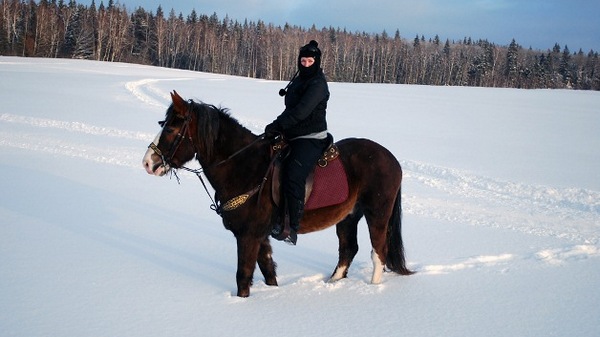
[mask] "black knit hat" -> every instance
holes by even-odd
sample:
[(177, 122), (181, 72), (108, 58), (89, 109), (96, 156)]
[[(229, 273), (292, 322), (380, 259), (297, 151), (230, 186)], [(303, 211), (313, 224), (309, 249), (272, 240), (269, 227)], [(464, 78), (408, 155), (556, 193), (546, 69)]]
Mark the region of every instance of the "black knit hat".
[(310, 42), (301, 48), (300, 47), (299, 58), (304, 57), (312, 57), (316, 59), (320, 59), (321, 55), (321, 51), (318, 47), (318, 42), (314, 40), (311, 40)]
[[(298, 70), (290, 81), (285, 88), (279, 90), (279, 96), (284, 96), (287, 94), (287, 90), (298, 75), (301, 78), (307, 78), (312, 76), (316, 74), (320, 68), (321, 60), (321, 52), (318, 46), (317, 41), (312, 40), (307, 44), (300, 48), (297, 64)], [(301, 57), (312, 57), (316, 60), (313, 65), (307, 68), (301, 65)]]

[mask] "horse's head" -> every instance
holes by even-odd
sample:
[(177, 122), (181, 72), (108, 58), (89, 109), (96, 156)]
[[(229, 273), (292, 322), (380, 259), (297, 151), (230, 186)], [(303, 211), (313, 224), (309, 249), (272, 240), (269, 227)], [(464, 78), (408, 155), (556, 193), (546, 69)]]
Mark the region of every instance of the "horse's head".
[(153, 174), (157, 176), (162, 176), (169, 172), (172, 168), (179, 168), (192, 159), (196, 153), (196, 149), (192, 137), (195, 127), (191, 121), (194, 117), (191, 106), (193, 102), (187, 102), (174, 91), (171, 93), (172, 103), (168, 109), (166, 115), (165, 120), (158, 123), (163, 127), (154, 140), (149, 146), (143, 158), (143, 164), (148, 174)]

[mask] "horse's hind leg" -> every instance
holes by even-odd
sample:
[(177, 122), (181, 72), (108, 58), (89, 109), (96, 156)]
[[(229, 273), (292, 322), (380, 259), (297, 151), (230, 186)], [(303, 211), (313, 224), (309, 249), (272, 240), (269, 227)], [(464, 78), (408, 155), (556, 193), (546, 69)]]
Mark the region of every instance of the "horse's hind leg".
[(387, 233), (387, 226), (391, 212), (380, 209), (375, 212), (365, 212), (365, 216), (368, 224), (370, 237), (372, 248), (371, 256), (373, 264), (373, 272), (371, 282), (373, 284), (379, 284), (381, 281), (382, 275), (384, 271), (387, 253), (387, 247), (386, 243)]
[(334, 271), (329, 280), (329, 282), (334, 282), (346, 277), (349, 268), (354, 258), (358, 251), (357, 230), (358, 223), (362, 216), (362, 212), (358, 210), (354, 210), (354, 212), (350, 214), (343, 220), (336, 225), (336, 231), (339, 241), (339, 258), (338, 263)]
[(265, 284), (273, 286), (277, 286), (276, 273), (276, 265), (272, 258), (272, 248), (269, 239), (265, 238), (261, 243), (258, 255), (258, 265), (265, 279)]

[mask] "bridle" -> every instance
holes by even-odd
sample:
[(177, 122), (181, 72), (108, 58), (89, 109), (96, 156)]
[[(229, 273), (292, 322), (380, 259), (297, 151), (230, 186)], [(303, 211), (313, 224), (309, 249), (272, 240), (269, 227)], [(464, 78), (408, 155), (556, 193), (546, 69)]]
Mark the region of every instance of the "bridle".
[[(163, 153), (154, 142), (151, 142), (148, 147), (154, 151), (161, 159), (163, 167), (172, 167), (172, 160), (175, 154), (179, 148), (184, 138), (187, 137), (191, 144), (193, 144), (193, 140), (189, 126), (193, 115), (189, 112), (187, 116), (184, 120), (184, 122), (171, 146), (166, 156)], [(173, 117), (173, 114), (165, 120), (158, 123), (163, 127), (169, 123)]]
[[(264, 185), (271, 170), (274, 160), (272, 160), (267, 171), (260, 184), (251, 190), (228, 201), (223, 205), (212, 197), (205, 182), (201, 175), (204, 170), (202, 168), (198, 169), (192, 169), (182, 165), (178, 168), (192, 173), (196, 175), (202, 184), (212, 203), (209, 207), (221, 216), (224, 211), (231, 211), (244, 204), (247, 199), (263, 189)], [(184, 122), (171, 146), (166, 156), (153, 141), (149, 144), (148, 148), (153, 150), (155, 154), (159, 156), (162, 162), (161, 166), (171, 169), (172, 174), (176, 177), (178, 184), (180, 180), (176, 172), (171, 163), (174, 156), (186, 136), (194, 148), (196, 156), (198, 151), (196, 146), (193, 141), (192, 135), (189, 127), (192, 117), (191, 111), (185, 119)], [(265, 134), (261, 134), (253, 141), (218, 163), (211, 165), (211, 168), (223, 164), (229, 160), (243, 152), (258, 142), (265, 140)], [(163, 127), (169, 123), (173, 117), (171, 114), (166, 120), (158, 122)]]

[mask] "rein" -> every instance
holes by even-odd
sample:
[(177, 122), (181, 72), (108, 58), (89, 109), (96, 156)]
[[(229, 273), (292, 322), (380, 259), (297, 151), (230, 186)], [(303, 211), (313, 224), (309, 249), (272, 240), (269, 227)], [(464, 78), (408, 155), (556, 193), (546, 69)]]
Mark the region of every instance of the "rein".
[[(211, 195), (205, 182), (201, 175), (203, 171), (202, 169), (191, 169), (187, 167), (183, 166), (179, 168), (189, 172), (190, 172), (196, 175), (202, 184), (206, 192), (212, 203), (209, 208), (214, 211), (219, 215), (222, 213), (220, 205), (216, 202), (215, 201)], [(173, 174), (176, 178), (176, 179), (179, 185), (180, 183), (180, 179), (176, 172), (174, 169)]]
[[(260, 184), (251, 190), (245, 193), (233, 198), (222, 205), (219, 201), (212, 197), (204, 180), (201, 175), (204, 169), (192, 169), (182, 165), (179, 169), (190, 172), (196, 175), (202, 184), (204, 189), (211, 201), (210, 209), (211, 209), (221, 216), (224, 211), (230, 211), (235, 209), (242, 205), (251, 197), (262, 190), (273, 165), (273, 160)], [(171, 166), (170, 162), (186, 134), (191, 143), (196, 149), (196, 155), (198, 152), (190, 132), (189, 125), (191, 121), (191, 113), (186, 119), (181, 129), (171, 147), (166, 157), (153, 141), (148, 147), (154, 151), (161, 159), (164, 165)], [(212, 168), (219, 166), (225, 163), (248, 149), (257, 143), (265, 139), (265, 134), (263, 133), (250, 143), (221, 161), (210, 166)], [(177, 169), (170, 170), (180, 185), (180, 179), (177, 173)]]
[(265, 139), (265, 133), (259, 135), (258, 138), (234, 153), (223, 160), (211, 166), (211, 167), (215, 167), (220, 165), (224, 163), (243, 152), (255, 144)]
[[(242, 205), (251, 197), (258, 192), (262, 191), (268, 175), (271, 170), (272, 164), (271, 163), (265, 175), (258, 186), (247, 192), (231, 199), (224, 204), (221, 204), (217, 199), (217, 201), (212, 197), (204, 180), (200, 174), (204, 171), (202, 168), (198, 169), (192, 169), (182, 166), (179, 168), (192, 173), (197, 176), (204, 188), (212, 203), (209, 208), (215, 212), (220, 216), (222, 216), (223, 211), (231, 211)], [(264, 133), (258, 136), (258, 138), (218, 163), (212, 165), (209, 167), (213, 168), (221, 165), (243, 152), (260, 141), (264, 140)], [(177, 180), (178, 184), (180, 184), (180, 180), (175, 171), (172, 171)]]

